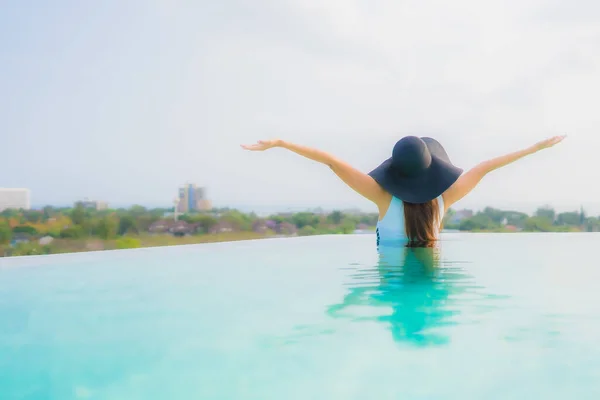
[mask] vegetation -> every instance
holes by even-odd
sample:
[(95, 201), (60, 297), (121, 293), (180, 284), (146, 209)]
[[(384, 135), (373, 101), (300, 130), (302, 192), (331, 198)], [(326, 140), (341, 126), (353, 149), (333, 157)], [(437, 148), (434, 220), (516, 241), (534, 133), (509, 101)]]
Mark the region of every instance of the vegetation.
[(450, 229), (457, 229), (462, 231), (489, 232), (512, 232), (516, 231), (529, 232), (595, 232), (600, 231), (600, 220), (596, 217), (587, 217), (583, 210), (570, 212), (556, 213), (554, 209), (548, 206), (537, 208), (535, 213), (531, 216), (521, 212), (501, 210), (489, 207), (466, 218), (456, 219), (455, 211), (450, 211), (446, 217), (445, 228)]
[[(360, 230), (373, 230), (377, 222), (377, 213), (350, 214), (338, 210), (327, 214), (319, 214), (310, 212), (282, 213), (263, 218), (231, 209), (215, 209), (210, 212), (179, 215), (176, 221), (170, 209), (147, 209), (141, 206), (134, 206), (127, 209), (105, 210), (97, 211), (79, 205), (73, 208), (58, 208), (47, 206), (40, 210), (6, 210), (0, 213), (0, 256), (32, 255), (115, 249), (125, 249), (156, 246), (256, 239), (277, 236), (333, 234), (348, 234)], [(587, 217), (583, 210), (570, 212), (557, 213), (550, 206), (541, 207), (531, 216), (521, 212), (502, 210), (488, 207), (476, 213), (449, 210), (444, 221), (445, 228), (476, 232), (547, 232), (600, 231), (600, 219), (596, 217)]]
[(0, 256), (32, 255), (114, 249), (125, 249), (155, 246), (255, 239), (280, 235), (352, 234), (357, 228), (373, 230), (377, 220), (377, 214), (350, 215), (337, 210), (326, 216), (307, 212), (273, 215), (267, 218), (260, 218), (252, 213), (247, 214), (233, 209), (215, 209), (210, 212), (179, 215), (176, 220), (171, 209), (148, 209), (137, 205), (127, 209), (105, 210), (99, 211), (78, 205), (73, 208), (63, 208), (45, 207), (41, 210), (6, 210), (0, 213)]

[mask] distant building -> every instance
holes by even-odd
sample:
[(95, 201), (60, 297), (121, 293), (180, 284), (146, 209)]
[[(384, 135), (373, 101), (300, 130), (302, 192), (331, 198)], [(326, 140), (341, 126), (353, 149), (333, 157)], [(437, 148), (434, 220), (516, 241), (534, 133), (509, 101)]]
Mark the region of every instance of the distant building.
[(275, 230), (277, 226), (277, 222), (272, 220), (267, 220), (266, 222), (265, 220), (265, 225), (267, 228), (268, 229)]
[(200, 211), (208, 211), (212, 209), (212, 203), (207, 199), (202, 199), (197, 201), (197, 210)]
[(38, 240), (39, 244), (43, 246), (51, 244), (53, 241), (54, 240), (53, 237), (49, 236), (45, 236), (41, 238), (40, 237), (39, 242)]
[(187, 184), (179, 188), (178, 195), (178, 202), (177, 211), (181, 213), (185, 213), (193, 211), (207, 211), (213, 208), (210, 202), (206, 197), (206, 190), (202, 187), (198, 187), (194, 184)]
[(261, 220), (257, 220), (253, 222), (252, 228), (253, 232), (265, 234), (267, 232), (269, 228), (268, 227), (266, 221)]
[(7, 209), (13, 209), (20, 210), (18, 209), (28, 210), (31, 208), (30, 191), (29, 189), (19, 188), (0, 188), (0, 212), (1, 212)]
[(277, 234), (284, 235), (296, 235), (297, 233), (297, 226), (288, 222), (285, 221), (278, 224), (275, 230)]
[(209, 229), (209, 233), (214, 234), (220, 233), (231, 232), (235, 230), (235, 228), (232, 223), (231, 223), (227, 221), (219, 221), (218, 223), (214, 225)]
[(183, 236), (190, 235), (197, 232), (198, 226), (199, 225), (186, 223), (185, 221), (175, 221), (169, 229), (170, 233), (175, 236)]
[(30, 234), (26, 233), (15, 233), (12, 238), (11, 242), (11, 246), (15, 246), (22, 243), (29, 243), (31, 236)]
[(148, 229), (150, 233), (156, 234), (159, 233), (165, 233), (169, 232), (169, 230), (174, 224), (175, 223), (171, 220), (161, 220), (153, 222)]
[(198, 231), (199, 225), (197, 224), (190, 224), (183, 221), (163, 220), (159, 220), (150, 225), (148, 231), (153, 234), (164, 234), (169, 233), (176, 236), (182, 236), (194, 234)]
[(104, 210), (108, 209), (108, 203), (103, 201), (91, 201), (87, 199), (85, 199), (82, 201), (76, 202), (75, 205), (77, 207), (79, 206), (88, 209), (100, 210)]

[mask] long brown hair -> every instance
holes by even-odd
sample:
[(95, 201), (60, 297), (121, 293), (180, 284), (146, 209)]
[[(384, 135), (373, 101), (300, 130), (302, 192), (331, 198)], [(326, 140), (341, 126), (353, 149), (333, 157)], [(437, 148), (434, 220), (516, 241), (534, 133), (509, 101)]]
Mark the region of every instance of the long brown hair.
[(408, 240), (407, 247), (432, 247), (437, 239), (438, 229), (441, 229), (441, 225), (438, 202), (436, 198), (428, 202), (419, 204), (404, 202), (404, 207), (405, 227)]

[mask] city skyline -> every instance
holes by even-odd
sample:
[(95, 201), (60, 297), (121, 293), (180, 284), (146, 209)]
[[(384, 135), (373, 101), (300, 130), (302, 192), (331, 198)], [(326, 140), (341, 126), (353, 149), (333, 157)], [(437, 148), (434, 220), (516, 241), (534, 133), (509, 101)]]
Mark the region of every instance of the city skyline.
[[(359, 210), (362, 212), (377, 212), (375, 206), (360, 207), (350, 203), (317, 204), (319, 203), (273, 205), (268, 203), (260, 204), (224, 203), (222, 204), (211, 204), (216, 208), (226, 208), (237, 209), (244, 212), (255, 212), (261, 215), (267, 215), (271, 213), (282, 212), (294, 212), (309, 211), (321, 209), (325, 212), (329, 212), (335, 210)], [(566, 212), (578, 212), (582, 207), (589, 216), (600, 216), (600, 204), (593, 202), (581, 202), (577, 204), (564, 204), (549, 202), (542, 203), (528, 202), (514, 202), (512, 203), (496, 203), (472, 207), (458, 203), (451, 208), (456, 211), (465, 210), (470, 210), (474, 212), (481, 211), (486, 207), (490, 207), (503, 210), (508, 210), (533, 214), (538, 208), (547, 206), (554, 209), (557, 213)], [(109, 209), (128, 208), (137, 205), (149, 208), (154, 208), (173, 209), (173, 200), (164, 202), (150, 203), (141, 201), (124, 203), (108, 202)], [(31, 209), (41, 209), (45, 206), (64, 207), (73, 207), (73, 202), (61, 204), (32, 203)]]
[[(207, 211), (214, 207), (219, 208), (228, 208), (237, 209), (244, 212), (255, 212), (262, 215), (279, 212), (295, 212), (321, 210), (328, 212), (335, 210), (358, 210), (362, 212), (377, 212), (376, 207), (367, 203), (367, 207), (350, 202), (328, 203), (310, 203), (270, 204), (266, 201), (260, 204), (238, 203), (229, 203), (215, 204), (207, 197), (208, 188), (194, 184), (188, 183), (178, 187), (176, 198), (169, 201), (149, 203), (142, 200), (122, 203), (112, 202), (105, 200), (91, 200), (87, 198), (79, 199), (64, 203), (49, 203), (36, 201), (32, 195), (32, 191), (26, 188), (0, 188), (0, 213), (2, 209), (2, 190), (13, 192), (20, 191), (27, 193), (28, 209), (41, 209), (46, 206), (63, 207), (68, 208), (78, 204), (99, 210), (106, 209), (128, 208), (137, 205), (149, 208), (159, 208), (170, 209), (177, 206), (178, 213), (185, 213), (191, 210), (198, 211)], [(577, 203), (565, 204), (549, 201), (538, 203), (530, 201), (505, 201), (477, 206), (473, 206), (459, 202), (452, 209), (456, 211), (480, 211), (487, 207), (533, 214), (539, 207), (549, 207), (559, 212), (566, 212), (579, 211), (582, 207), (588, 215), (600, 215), (600, 202), (581, 201)], [(181, 193), (185, 188), (199, 192), (197, 204), (191, 208), (186, 196)]]
[(566, 132), (569, 136), (561, 145), (495, 172), (455, 207), (477, 209), (484, 207), (526, 209), (547, 203), (562, 209), (578, 209), (581, 204), (592, 213), (600, 214), (597, 157), (600, 139), (596, 106), (600, 101), (600, 6), (591, 0), (558, 3), (525, 0), (507, 7), (505, 2), (464, 0), (431, 4), (384, 1), (373, 7), (361, 1), (307, 0), (255, 1), (250, 5), (236, 0), (185, 2), (160, 1), (134, 5), (110, 0), (89, 5), (37, 3), (36, 14), (24, 3), (10, 2), (0, 15), (0, 44), (5, 62), (0, 63), (0, 85), (5, 95), (0, 100), (0, 147), (8, 149), (0, 160), (2, 186), (31, 188), (34, 204), (69, 204), (85, 195), (114, 205), (141, 204), (170, 206), (181, 178), (209, 187), (213, 204), (237, 207), (356, 207), (371, 211), (374, 207), (343, 184), (326, 168), (279, 149), (260, 154), (243, 152), (238, 145), (275, 137), (328, 151), (367, 173), (390, 155), (394, 142), (406, 134), (434, 136), (445, 146), (452, 161), (465, 170), (486, 159), (529, 146), (546, 137)]
[[(354, 202), (322, 203), (312, 202), (280, 204), (272, 204), (267, 201), (257, 204), (234, 202), (215, 204), (206, 197), (204, 207), (200, 206), (199, 209), (207, 209), (211, 207), (238, 209), (245, 212), (252, 212), (265, 213), (285, 211), (298, 211), (318, 209), (330, 210), (355, 209), (365, 212), (376, 212), (375, 206), (368, 203), (358, 205)], [(499, 201), (481, 205), (476, 205), (460, 202), (453, 207), (454, 210), (468, 210), (479, 211), (489, 207), (506, 210), (512, 210), (532, 214), (539, 207), (548, 206), (559, 212), (565, 212), (576, 211), (583, 207), (590, 215), (600, 215), (600, 202), (586, 201), (567, 203), (562, 203), (554, 201), (539, 202), (514, 200), (512, 201)], [(86, 198), (60, 203), (51, 203), (36, 200), (30, 189), (22, 189), (28, 191), (31, 209), (40, 209), (46, 206), (65, 207), (70, 207), (79, 202), (88, 202), (99, 203), (101, 209), (110, 208), (126, 208), (136, 205), (152, 208), (174, 208), (173, 197), (170, 202), (167, 195), (164, 202), (148, 202), (143, 200), (126, 202), (118, 202), (103, 200), (90, 200)], [(204, 193), (208, 191), (206, 187), (198, 187), (194, 184), (187, 183), (178, 187), (178, 197), (183, 186), (190, 185), (199, 189)], [(12, 190), (16, 188), (6, 188)]]
[[(240, 205), (219, 205), (214, 208), (206, 195), (208, 189), (191, 183), (187, 183), (179, 188), (178, 195), (171, 206), (160, 204), (149, 205), (142, 202), (137, 202), (126, 204), (112, 204), (109, 208), (109, 202), (103, 201), (86, 199), (63, 205), (49, 204), (36, 205), (31, 203), (31, 191), (26, 188), (0, 188), (0, 212), (7, 209), (21, 210), (40, 210), (47, 205), (62, 208), (81, 207), (93, 209), (98, 211), (129, 208), (133, 206), (143, 206), (147, 208), (170, 209), (176, 210), (175, 216), (193, 212), (227, 208), (234, 209), (247, 213), (255, 213), (260, 217), (281, 213), (309, 212), (319, 214), (326, 214), (336, 211), (352, 214), (369, 212), (374, 213), (376, 209), (366, 209), (349, 205), (322, 205), (271, 206), (263, 204), (258, 206)], [(561, 207), (551, 203), (535, 204), (530, 203), (527, 207), (517, 207), (490, 205), (480, 208), (458, 207), (452, 207), (454, 214), (453, 218), (463, 218), (464, 215), (471, 216), (488, 208), (506, 212), (520, 212), (530, 215), (535, 215), (537, 210), (551, 208), (557, 215), (563, 213), (577, 213), (588, 216), (600, 218), (599, 208), (597, 203), (586, 206), (582, 203), (577, 207)], [(11, 195), (8, 198), (12, 207), (6, 207), (7, 193)], [(194, 193), (195, 199), (188, 199), (188, 193)], [(183, 198), (185, 207), (180, 207)], [(24, 207), (14, 207), (19, 204)], [(14, 197), (15, 192), (20, 195)]]

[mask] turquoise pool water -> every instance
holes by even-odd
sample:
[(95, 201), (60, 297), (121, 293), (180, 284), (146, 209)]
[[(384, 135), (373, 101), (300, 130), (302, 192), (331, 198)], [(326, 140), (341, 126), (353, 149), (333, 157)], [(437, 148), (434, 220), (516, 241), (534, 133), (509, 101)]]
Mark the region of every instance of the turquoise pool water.
[(40, 257), (0, 259), (0, 399), (259, 399), (600, 399), (600, 270), (595, 251), (600, 240), (598, 234), (446, 234), (438, 253), (406, 253), (395, 248), (376, 253), (373, 235), (325, 236)]

